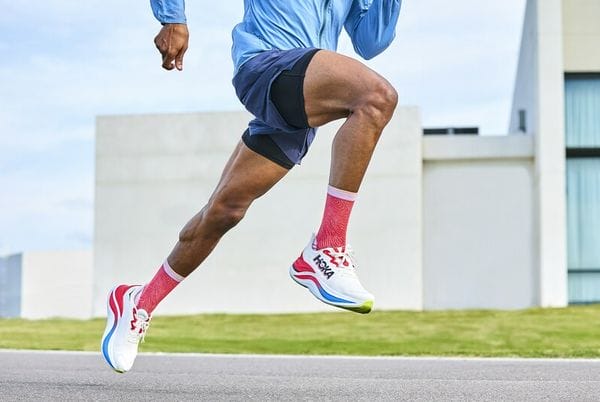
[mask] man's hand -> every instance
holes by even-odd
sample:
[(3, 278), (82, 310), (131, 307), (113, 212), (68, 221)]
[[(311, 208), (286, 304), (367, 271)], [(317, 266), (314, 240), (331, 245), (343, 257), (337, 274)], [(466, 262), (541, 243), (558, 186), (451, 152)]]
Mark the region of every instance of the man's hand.
[(188, 47), (189, 32), (186, 24), (165, 24), (156, 37), (155, 36), (154, 42), (162, 57), (162, 67), (169, 71), (176, 67), (180, 72), (183, 68), (183, 57)]

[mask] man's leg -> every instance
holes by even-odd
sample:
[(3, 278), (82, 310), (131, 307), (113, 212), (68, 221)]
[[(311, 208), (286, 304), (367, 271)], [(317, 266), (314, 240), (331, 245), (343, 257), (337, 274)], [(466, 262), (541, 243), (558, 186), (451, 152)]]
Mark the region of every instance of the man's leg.
[(274, 185), (285, 176), (288, 170), (252, 151), (240, 142), (227, 165), (213, 194), (204, 208), (188, 222), (180, 233), (178, 242), (168, 258), (175, 271), (183, 276), (187, 276), (199, 266), (214, 248), (222, 236), (242, 219), (250, 205), (253, 201), (263, 195)]
[(309, 125), (313, 128), (344, 117), (347, 119), (333, 139), (329, 185), (325, 209), (321, 225), (314, 241), (310, 243), (289, 270), (292, 278), (310, 290), (319, 300), (336, 306), (363, 313), (370, 312), (374, 297), (363, 288), (353, 270), (354, 264), (350, 253), (346, 246), (346, 230), (352, 207), (363, 178), (380, 135), (392, 116), (397, 103), (397, 93), (386, 80), (356, 60), (328, 51), (319, 51), (312, 59), (305, 73), (304, 84), (304, 102)]
[(101, 348), (106, 361), (115, 371), (124, 372), (131, 368), (135, 359), (139, 340), (143, 338), (149, 322), (151, 313), (161, 300), (184, 278), (197, 268), (211, 252), (224, 234), (241, 220), (251, 203), (265, 193), (289, 171), (246, 147), (241, 141), (227, 163), (217, 186), (205, 207), (185, 225), (179, 236), (179, 240), (164, 264), (160, 267), (153, 279), (145, 287), (121, 285), (115, 288), (109, 295), (107, 324), (102, 340)]
[(394, 88), (382, 77), (358, 61), (330, 51), (319, 51), (313, 58), (306, 72), (304, 86), (305, 107), (309, 123), (313, 128), (341, 118), (348, 117), (334, 138), (332, 156), (329, 185), (353, 193), (358, 191), (376, 144), (384, 128), (391, 119), (397, 103), (397, 94)]
[[(179, 239), (164, 265), (178, 275), (180, 279), (185, 278), (199, 266), (212, 251), (224, 234), (241, 220), (252, 202), (264, 194), (289, 171), (249, 149), (241, 140), (226, 165), (219, 182), (209, 200), (202, 210), (187, 223), (179, 234)], [(156, 276), (146, 287), (139, 298), (138, 307), (151, 313), (159, 302), (176, 286), (178, 281), (168, 276), (164, 276), (160, 269)]]

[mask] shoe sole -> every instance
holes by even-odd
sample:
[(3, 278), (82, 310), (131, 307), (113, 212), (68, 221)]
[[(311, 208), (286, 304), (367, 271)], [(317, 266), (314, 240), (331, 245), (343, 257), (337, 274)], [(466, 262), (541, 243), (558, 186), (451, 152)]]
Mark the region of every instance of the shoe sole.
[[(289, 273), (292, 279), (298, 284), (308, 289), (317, 299), (326, 304), (361, 314), (367, 314), (372, 310), (373, 304), (373, 300), (367, 300), (360, 304), (351, 302), (349, 302), (354, 304), (342, 303), (337, 303), (334, 301), (326, 299), (324, 293), (333, 298), (340, 299), (330, 294), (314, 276), (296, 271), (292, 265), (289, 269)], [(297, 278), (298, 274), (306, 278)]]
[(111, 340), (117, 326), (120, 313), (119, 305), (116, 299), (115, 292), (119, 286), (124, 286), (120, 285), (113, 288), (109, 293), (107, 301), (107, 322), (101, 343), (101, 348), (103, 356), (106, 361), (115, 372), (124, 373), (125, 371), (116, 368), (110, 358), (112, 347)]

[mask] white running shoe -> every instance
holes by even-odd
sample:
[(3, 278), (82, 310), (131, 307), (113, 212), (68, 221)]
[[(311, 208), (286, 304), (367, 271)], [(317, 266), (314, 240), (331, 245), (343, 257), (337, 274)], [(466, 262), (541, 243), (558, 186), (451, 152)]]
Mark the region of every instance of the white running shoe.
[(108, 364), (117, 372), (122, 373), (130, 370), (134, 362), (137, 355), (139, 342), (144, 339), (145, 334), (148, 328), (150, 320), (150, 316), (145, 310), (136, 308), (134, 300), (144, 287), (139, 285), (118, 285), (109, 293), (107, 305), (107, 323), (101, 343), (101, 347), (103, 355)]
[(353, 259), (352, 252), (349, 245), (337, 248), (316, 249), (316, 240), (313, 234), (313, 237), (298, 259), (291, 266), (289, 272), (293, 280), (305, 287), (318, 299), (325, 303), (341, 308), (364, 314), (371, 312), (374, 301), (374, 296), (364, 289), (356, 274), (356, 265)]

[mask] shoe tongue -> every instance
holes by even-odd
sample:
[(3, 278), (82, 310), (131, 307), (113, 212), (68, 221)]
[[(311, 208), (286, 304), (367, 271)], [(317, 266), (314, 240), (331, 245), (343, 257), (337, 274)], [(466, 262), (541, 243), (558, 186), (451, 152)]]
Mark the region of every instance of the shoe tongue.
[(149, 315), (146, 310), (142, 309), (137, 309), (137, 313), (136, 313), (139, 320), (146, 321), (149, 319)]

